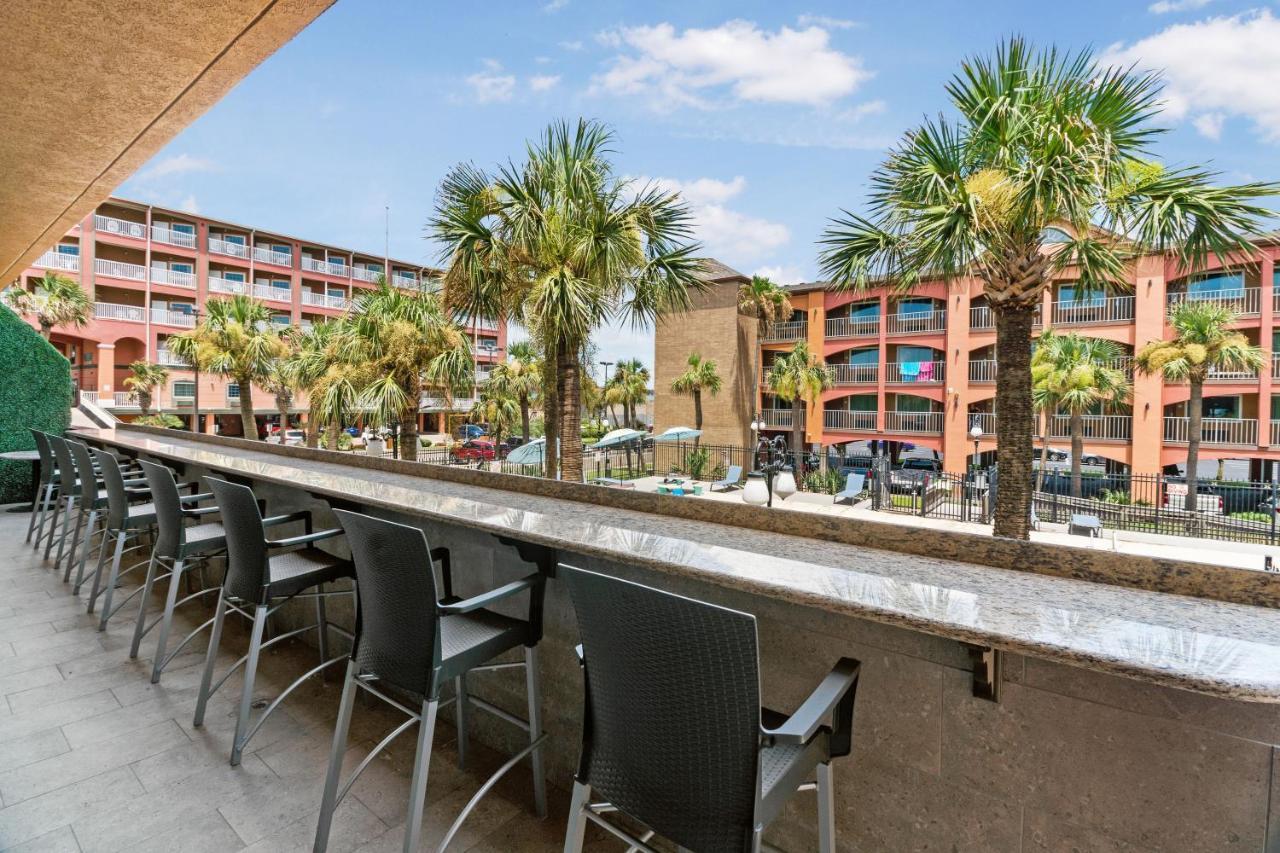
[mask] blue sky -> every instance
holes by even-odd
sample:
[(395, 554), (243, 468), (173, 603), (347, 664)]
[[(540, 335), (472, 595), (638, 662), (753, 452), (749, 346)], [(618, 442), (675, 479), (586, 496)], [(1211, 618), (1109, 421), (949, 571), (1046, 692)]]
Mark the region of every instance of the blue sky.
[[(924, 114), (947, 110), (943, 86), (966, 54), (986, 52), (1011, 31), (1072, 49), (1087, 46), (1122, 61), (1165, 70), (1168, 79), (1167, 124), (1173, 128), (1158, 149), (1169, 163), (1210, 162), (1227, 180), (1280, 179), (1280, 18), (1264, 5), (1214, 0), (1080, 0), (1060, 9), (1022, 2), (802, 3), (725, 2), (636, 3), (539, 0), (468, 4), (340, 1), (254, 72), (119, 188), (122, 195), (370, 251), (383, 248), (385, 205), (391, 207), (391, 254), (429, 264), (438, 259), (423, 233), (439, 180), (452, 165), (466, 159), (486, 167), (522, 154), (524, 142), (556, 118), (600, 118), (616, 130), (618, 171), (679, 186), (694, 207), (707, 253), (746, 273), (765, 272), (786, 283), (815, 277), (815, 240), (831, 215), (864, 205), (867, 177), (893, 141)], [(601, 358), (652, 357), (652, 336), (627, 330), (606, 330), (597, 337)]]

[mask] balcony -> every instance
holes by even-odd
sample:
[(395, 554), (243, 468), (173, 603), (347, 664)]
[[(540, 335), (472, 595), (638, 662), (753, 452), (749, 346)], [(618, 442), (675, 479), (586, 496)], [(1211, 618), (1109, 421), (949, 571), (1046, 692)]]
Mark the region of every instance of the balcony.
[(377, 282), (380, 276), (385, 275), (382, 269), (372, 269), (357, 267), (351, 268), (351, 277), (366, 282)]
[(824, 428), (828, 430), (843, 431), (874, 432), (877, 428), (877, 413), (873, 411), (829, 410), (824, 410)]
[[(996, 324), (994, 313), (990, 306), (984, 305), (970, 307), (969, 321), (970, 331), (994, 330)], [(1042, 310), (1037, 306), (1033, 322), (1036, 327), (1042, 325)]]
[(1270, 423), (1270, 439), (1269, 444), (1273, 446), (1280, 445), (1280, 420), (1272, 420)]
[(945, 332), (946, 327), (946, 309), (936, 309), (932, 311), (890, 314), (887, 318), (887, 335), (925, 334)]
[(271, 301), (286, 303), (291, 303), (291, 290), (287, 288), (280, 288), (269, 285), (253, 284), (250, 287), (249, 292), (254, 298)]
[(415, 289), (419, 286), (419, 282), (416, 276), (412, 274), (400, 273), (393, 273), (392, 282), (395, 286), (405, 288), (411, 288)]
[(945, 361), (933, 361), (931, 362), (894, 362), (886, 363), (885, 382), (891, 384), (938, 384), (945, 380)]
[(56, 269), (75, 272), (80, 271), (80, 256), (51, 250), (44, 253), (32, 263), (33, 267), (49, 269)]
[(158, 347), (156, 350), (156, 363), (164, 366), (171, 367), (188, 368), (191, 366), (185, 361), (165, 347)]
[(940, 412), (919, 412), (889, 411), (885, 414), (885, 428), (886, 432), (928, 434), (941, 435), (943, 428), (943, 420), (944, 414)]
[(458, 318), (458, 324), (465, 328), (473, 328), (480, 331), (498, 331), (498, 325), (495, 320), (487, 318), (475, 318), (468, 315), (463, 315)]
[(1243, 287), (1221, 290), (1190, 293), (1167, 293), (1167, 304), (1170, 309), (1184, 301), (1211, 302), (1219, 304), (1242, 317), (1252, 317), (1260, 315), (1260, 287)]
[[(790, 429), (794, 428), (794, 418), (795, 412), (791, 409), (777, 409), (767, 408), (762, 410), (762, 418), (767, 428)], [(801, 421), (802, 425), (804, 419), (802, 414)]]
[(155, 242), (179, 247), (192, 249), (196, 248), (196, 237), (194, 232), (173, 229), (162, 226), (152, 226), (151, 231), (152, 242)]
[(120, 279), (144, 282), (147, 280), (147, 270), (145, 266), (136, 264), (97, 258), (94, 262), (94, 274)]
[(993, 359), (985, 359), (981, 360), (970, 360), (969, 365), (969, 383), (989, 384), (996, 382), (997, 374), (997, 362)]
[(160, 308), (151, 308), (151, 323), (186, 328), (193, 328), (195, 324), (195, 315), (185, 312), (168, 310)]
[(457, 411), (469, 411), (475, 404), (475, 398), (469, 397), (455, 397), (450, 400), (438, 395), (424, 392), (420, 399), (420, 409), (426, 411), (434, 410)]
[(876, 337), (879, 333), (879, 316), (871, 318), (833, 318), (825, 320), (825, 337), (830, 338)]
[(1280, 378), (1280, 351), (1271, 355), (1271, 375), (1273, 379)]
[(776, 323), (769, 329), (764, 338), (765, 342), (792, 342), (804, 339), (807, 331), (807, 322), (802, 320)]
[(339, 310), (346, 310), (351, 303), (344, 297), (317, 293), (303, 289), (301, 296), (302, 305)]
[(145, 240), (147, 232), (145, 223), (138, 222), (100, 215), (94, 215), (94, 222), (95, 231)]
[(158, 267), (152, 267), (151, 272), (151, 283), (190, 289), (194, 289), (196, 285), (196, 278), (195, 274)]
[(250, 256), (250, 250), (246, 243), (229, 241), (223, 239), (210, 237), (208, 240), (208, 251), (213, 254), (223, 255), (247, 260)]
[[(969, 428), (976, 426), (980, 428), (985, 437), (994, 438), (997, 430), (997, 417), (995, 413), (987, 412), (971, 412), (967, 415)], [(1037, 426), (1040, 420), (1037, 417)]]
[(227, 294), (242, 294), (246, 293), (247, 284), (243, 281), (227, 279), (219, 276), (210, 275), (208, 281), (208, 288), (211, 292)]
[(93, 308), (94, 319), (142, 323), (146, 323), (146, 316), (144, 307), (111, 303), (95, 302)]
[(280, 252), (268, 247), (254, 247), (252, 250), (252, 256), (255, 261), (280, 267), (287, 268), (292, 268), (292, 255), (288, 252)]
[[(1082, 422), (1082, 435), (1085, 440), (1106, 441), (1129, 441), (1132, 437), (1132, 415), (1086, 415), (1081, 418)], [(1050, 434), (1052, 438), (1070, 438), (1070, 415), (1057, 414), (1053, 416), (1050, 423)]]
[[(1258, 443), (1258, 421), (1254, 419), (1224, 418), (1202, 418), (1202, 445), (1256, 447)], [(1189, 417), (1164, 417), (1164, 441), (1177, 444), (1184, 444), (1189, 442)]]
[(1051, 314), (1053, 326), (1065, 326), (1094, 325), (1132, 322), (1134, 318), (1135, 297), (1131, 296), (1110, 296), (1100, 300), (1064, 300), (1051, 303)]
[(867, 384), (874, 385), (878, 382), (879, 364), (829, 364), (834, 382), (837, 386), (844, 385), (862, 385)]
[(321, 259), (302, 257), (302, 270), (346, 278), (351, 278), (352, 268), (339, 261), (329, 261)]

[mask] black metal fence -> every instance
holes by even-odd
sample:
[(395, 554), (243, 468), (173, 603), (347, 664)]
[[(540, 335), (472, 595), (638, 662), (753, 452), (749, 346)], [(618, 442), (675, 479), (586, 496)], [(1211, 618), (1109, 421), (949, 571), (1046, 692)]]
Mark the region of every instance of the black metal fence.
[(989, 472), (983, 469), (962, 474), (894, 468), (889, 457), (880, 457), (871, 460), (868, 478), (873, 510), (966, 522), (985, 523), (990, 521), (992, 508)]

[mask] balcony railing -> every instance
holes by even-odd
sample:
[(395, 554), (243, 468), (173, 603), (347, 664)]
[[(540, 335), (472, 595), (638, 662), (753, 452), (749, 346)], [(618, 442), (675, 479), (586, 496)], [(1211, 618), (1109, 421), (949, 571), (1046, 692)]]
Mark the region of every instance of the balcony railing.
[(458, 324), (465, 328), (473, 328), (483, 331), (497, 331), (498, 325), (495, 320), (483, 317), (479, 318), (474, 318), (468, 315), (463, 315), (458, 318)]
[(997, 427), (996, 414), (988, 412), (972, 412), (968, 414), (968, 425), (971, 430), (973, 426), (978, 426), (986, 437), (994, 438), (996, 433)]
[[(1082, 425), (1082, 435), (1085, 440), (1126, 441), (1132, 438), (1132, 415), (1086, 415), (1081, 417)], [(1070, 415), (1057, 414), (1050, 421), (1050, 433), (1052, 438), (1070, 438)]]
[(886, 411), (885, 416), (885, 428), (887, 432), (933, 434), (941, 434), (943, 427), (943, 412), (916, 412)]
[(844, 385), (877, 384), (880, 365), (874, 363), (868, 364), (849, 364), (829, 364), (835, 385)]
[(188, 313), (157, 308), (151, 308), (151, 319), (152, 323), (188, 328), (193, 328), (195, 324), (195, 319), (193, 315)]
[(1134, 358), (1131, 356), (1124, 356), (1112, 360), (1107, 364), (1112, 368), (1120, 371), (1125, 375), (1128, 380), (1132, 381), (1134, 374)]
[(352, 277), (367, 282), (376, 282), (380, 276), (384, 274), (382, 269), (373, 269), (357, 267), (353, 267), (351, 273)]
[(291, 291), (287, 288), (280, 288), (269, 285), (253, 284), (250, 289), (251, 295), (259, 299), (268, 300), (287, 303), (291, 301)]
[(1134, 318), (1134, 310), (1135, 300), (1133, 296), (1113, 296), (1098, 300), (1060, 300), (1052, 303), (1052, 321), (1054, 325), (1068, 326), (1075, 325), (1088, 325), (1131, 322)]
[(1167, 293), (1167, 302), (1170, 309), (1181, 302), (1188, 301), (1211, 302), (1219, 304), (1240, 316), (1256, 316), (1260, 314), (1260, 288), (1254, 287), (1237, 288), (1188, 293)]
[[(1258, 421), (1254, 419), (1222, 418), (1202, 418), (1202, 443), (1209, 445), (1242, 446), (1256, 446), (1258, 437)], [(1164, 417), (1164, 441), (1172, 443), (1189, 443), (1189, 417)]]
[[(989, 330), (995, 328), (995, 314), (989, 305), (970, 306), (970, 330)], [(1033, 325), (1038, 326), (1042, 325), (1042, 311), (1038, 306), (1034, 314)]]
[(801, 340), (806, 336), (807, 322), (802, 320), (777, 323), (766, 333), (765, 342), (788, 342)]
[(52, 269), (58, 269), (76, 272), (80, 271), (80, 256), (51, 250), (45, 252), (33, 263), (33, 267)]
[(154, 266), (151, 270), (151, 279), (153, 283), (177, 287), (192, 289), (196, 288), (196, 278), (195, 274)]
[(98, 258), (94, 260), (94, 274), (121, 279), (140, 281), (145, 281), (147, 277), (146, 267), (136, 264)]
[(792, 429), (794, 426), (794, 411), (791, 409), (762, 409), (762, 418), (767, 427), (785, 429)]
[(420, 407), (425, 410), (434, 409), (445, 409), (455, 411), (468, 411), (475, 405), (475, 399), (471, 397), (455, 397), (450, 401), (441, 396), (424, 392), (420, 399)]
[(250, 249), (246, 243), (234, 242), (228, 241), (218, 238), (214, 238), (210, 237), (208, 241), (208, 248), (210, 253), (225, 255), (245, 259), (250, 258)]
[(96, 231), (125, 236), (145, 240), (146, 236), (146, 225), (143, 223), (100, 215), (94, 215), (94, 227)]
[(152, 226), (151, 231), (152, 241), (180, 247), (195, 249), (196, 238), (194, 233), (161, 226)]
[(254, 247), (252, 250), (252, 255), (255, 261), (282, 267), (288, 268), (292, 266), (292, 255), (288, 252), (281, 252), (268, 247)]
[(310, 306), (340, 310), (345, 310), (350, 304), (348, 300), (344, 297), (325, 294), (304, 290), (301, 296), (302, 304)]
[(190, 367), (190, 365), (184, 360), (166, 348), (162, 347), (158, 347), (156, 351), (156, 362), (162, 366), (179, 367)]
[(1280, 351), (1271, 355), (1271, 374), (1272, 378), (1280, 378)]
[(827, 338), (875, 337), (879, 332), (879, 316), (868, 318), (852, 318), (848, 317), (836, 318), (830, 318), (825, 321), (825, 334)]
[(1252, 382), (1258, 380), (1258, 375), (1257, 371), (1249, 371), (1229, 370), (1211, 367), (1208, 372), (1207, 381), (1212, 382)]
[(877, 428), (877, 413), (873, 411), (829, 410), (824, 410), (824, 428), (829, 430), (874, 432)]
[(93, 316), (97, 319), (144, 323), (146, 319), (144, 307), (100, 302), (94, 302)]
[(1280, 444), (1280, 420), (1272, 420), (1270, 423), (1270, 427), (1269, 444), (1273, 446)]
[(969, 381), (972, 383), (995, 383), (997, 374), (997, 362), (993, 359), (984, 359), (982, 360), (971, 360), (969, 363)]
[(932, 361), (930, 362), (894, 362), (886, 363), (886, 383), (899, 384), (934, 384), (942, 382), (945, 377), (945, 361)]
[(887, 334), (892, 335), (944, 332), (946, 327), (946, 311), (942, 309), (936, 309), (925, 312), (889, 314), (887, 318)]
[(392, 283), (396, 286), (401, 287), (414, 288), (418, 288), (418, 281), (417, 277), (411, 274), (399, 273), (395, 273), (392, 277)]
[(120, 409), (127, 408), (139, 408), (136, 392), (114, 392), (108, 405), (112, 408), (116, 408)]
[(210, 291), (219, 293), (232, 294), (242, 294), (246, 293), (247, 283), (243, 281), (227, 279), (219, 276), (210, 275), (208, 279), (208, 286)]

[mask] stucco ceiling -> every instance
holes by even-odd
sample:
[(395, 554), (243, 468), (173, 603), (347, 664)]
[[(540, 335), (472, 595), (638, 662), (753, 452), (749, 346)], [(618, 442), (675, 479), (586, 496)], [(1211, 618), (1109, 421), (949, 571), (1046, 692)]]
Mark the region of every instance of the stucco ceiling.
[(334, 0), (235, 0), (168, 2), (161, 0), (10, 0), (0, 3), (0, 285), (9, 282), (169, 140), (221, 98), (249, 72), (331, 5)]

